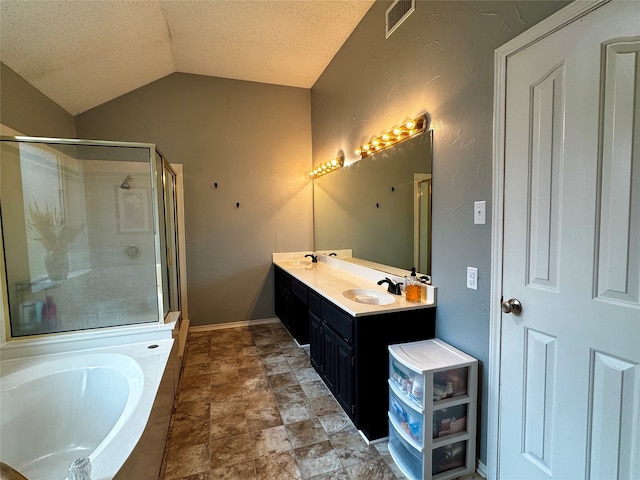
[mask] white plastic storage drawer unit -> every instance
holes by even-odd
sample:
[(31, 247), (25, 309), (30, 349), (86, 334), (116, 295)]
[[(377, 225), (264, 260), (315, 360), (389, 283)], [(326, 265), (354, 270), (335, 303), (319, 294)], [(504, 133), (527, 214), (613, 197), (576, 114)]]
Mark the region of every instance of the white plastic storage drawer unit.
[(445, 480), (455, 478), (475, 471), (478, 360), (439, 339), (428, 340), (389, 346), (389, 450), (395, 462), (407, 477), (414, 480), (424, 479)]

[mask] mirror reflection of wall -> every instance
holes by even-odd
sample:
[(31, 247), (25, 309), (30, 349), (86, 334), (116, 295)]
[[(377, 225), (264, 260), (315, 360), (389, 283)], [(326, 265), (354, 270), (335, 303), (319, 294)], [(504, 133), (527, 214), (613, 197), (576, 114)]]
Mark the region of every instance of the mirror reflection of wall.
[(431, 230), (431, 198), (432, 130), (358, 161), (341, 169), (314, 180), (314, 224), (315, 250), (352, 249), (354, 257), (405, 269), (416, 266), (421, 273), (430, 274)]

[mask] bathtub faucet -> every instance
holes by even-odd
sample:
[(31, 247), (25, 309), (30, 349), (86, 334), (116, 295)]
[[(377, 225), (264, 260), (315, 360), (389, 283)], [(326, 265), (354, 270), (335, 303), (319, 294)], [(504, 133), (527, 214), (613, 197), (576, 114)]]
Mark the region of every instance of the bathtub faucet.
[(91, 466), (90, 459), (86, 457), (78, 457), (70, 464), (68, 480), (91, 480)]

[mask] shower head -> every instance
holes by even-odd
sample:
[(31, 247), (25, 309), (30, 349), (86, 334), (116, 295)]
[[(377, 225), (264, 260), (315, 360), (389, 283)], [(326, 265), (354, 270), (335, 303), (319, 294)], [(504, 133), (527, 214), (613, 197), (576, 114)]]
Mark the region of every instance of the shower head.
[(130, 182), (134, 181), (133, 180), (132, 176), (129, 175), (128, 174), (120, 185), (120, 188), (123, 189), (130, 189)]

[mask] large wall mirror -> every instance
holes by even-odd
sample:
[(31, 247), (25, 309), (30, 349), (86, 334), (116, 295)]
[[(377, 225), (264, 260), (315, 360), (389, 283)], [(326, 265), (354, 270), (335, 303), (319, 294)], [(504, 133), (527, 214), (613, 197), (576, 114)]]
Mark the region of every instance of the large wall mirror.
[(354, 257), (407, 270), (414, 266), (423, 274), (431, 274), (431, 202), (432, 168), (432, 130), (421, 134), (314, 180), (314, 237), (316, 251), (351, 249)]

